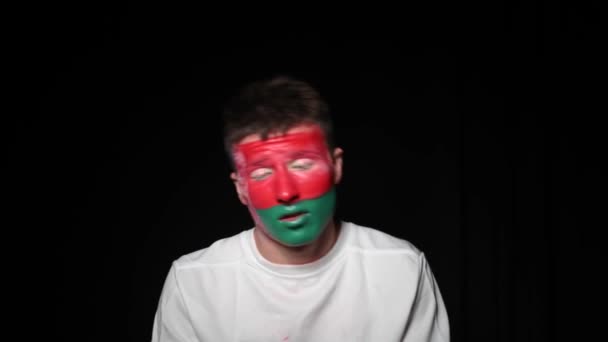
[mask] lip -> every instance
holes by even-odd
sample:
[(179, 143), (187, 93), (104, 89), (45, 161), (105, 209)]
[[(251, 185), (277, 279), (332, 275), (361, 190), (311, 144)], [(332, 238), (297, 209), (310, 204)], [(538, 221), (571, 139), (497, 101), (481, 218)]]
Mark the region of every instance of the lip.
[[(296, 212), (283, 215), (279, 218), (279, 222), (285, 227), (289, 229), (296, 229), (304, 225), (308, 220), (310, 213), (306, 211), (300, 211)], [(285, 217), (292, 217), (292, 219), (287, 220), (283, 219)]]
[(303, 211), (298, 211), (296, 212), (288, 213), (283, 215), (280, 217), (279, 218), (280, 221), (285, 222), (292, 222), (300, 220), (303, 216), (307, 214), (309, 212)]

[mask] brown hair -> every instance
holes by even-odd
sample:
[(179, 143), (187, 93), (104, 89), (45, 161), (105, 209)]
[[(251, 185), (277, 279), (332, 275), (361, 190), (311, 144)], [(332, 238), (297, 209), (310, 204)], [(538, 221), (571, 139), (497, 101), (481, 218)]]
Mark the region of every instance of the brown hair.
[(266, 139), (270, 133), (283, 133), (296, 125), (309, 123), (318, 124), (321, 128), (325, 136), (328, 148), (333, 149), (334, 145), (333, 138), (333, 128), (328, 105), (315, 88), (309, 83), (286, 76), (277, 76), (270, 79), (254, 82), (242, 88), (238, 94), (231, 99), (225, 107), (223, 112), (224, 130), (224, 146), (232, 163), (232, 146), (248, 135), (259, 134), (262, 139)]

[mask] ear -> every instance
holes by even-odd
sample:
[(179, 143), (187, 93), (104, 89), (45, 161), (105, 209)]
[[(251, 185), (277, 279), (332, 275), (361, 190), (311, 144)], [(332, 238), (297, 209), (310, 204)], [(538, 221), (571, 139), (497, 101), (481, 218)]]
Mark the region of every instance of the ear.
[(333, 152), (334, 172), (334, 184), (338, 184), (341, 180), (342, 179), (343, 165), (343, 151), (340, 147), (336, 147)]
[(246, 206), (248, 205), (248, 198), (246, 195), (246, 191), (245, 187), (239, 179), (236, 173), (234, 172), (233, 171), (230, 175), (231, 180), (232, 180), (236, 190), (239, 199), (242, 204)]

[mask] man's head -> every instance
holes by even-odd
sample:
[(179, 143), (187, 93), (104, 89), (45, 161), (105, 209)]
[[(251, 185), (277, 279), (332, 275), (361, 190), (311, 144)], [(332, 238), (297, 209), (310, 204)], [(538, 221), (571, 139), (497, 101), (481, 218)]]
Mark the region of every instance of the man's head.
[(229, 103), (224, 112), (225, 128), (225, 145), (235, 169), (231, 175), (241, 202), (247, 206), (257, 226), (275, 241), (288, 246), (302, 246), (315, 241), (332, 220), (335, 206), (335, 186), (340, 180), (342, 173), (342, 149), (333, 147), (332, 126), (327, 105), (316, 90), (307, 83), (285, 77), (279, 77), (269, 80), (256, 82), (246, 87)]

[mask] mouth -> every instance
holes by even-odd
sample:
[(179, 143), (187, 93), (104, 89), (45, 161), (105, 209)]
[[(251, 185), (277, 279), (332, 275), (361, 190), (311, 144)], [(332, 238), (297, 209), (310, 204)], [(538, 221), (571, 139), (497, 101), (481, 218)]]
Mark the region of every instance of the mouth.
[(289, 214), (284, 215), (279, 218), (280, 221), (289, 222), (295, 221), (304, 216), (307, 212), (302, 211), (302, 212), (291, 213)]

